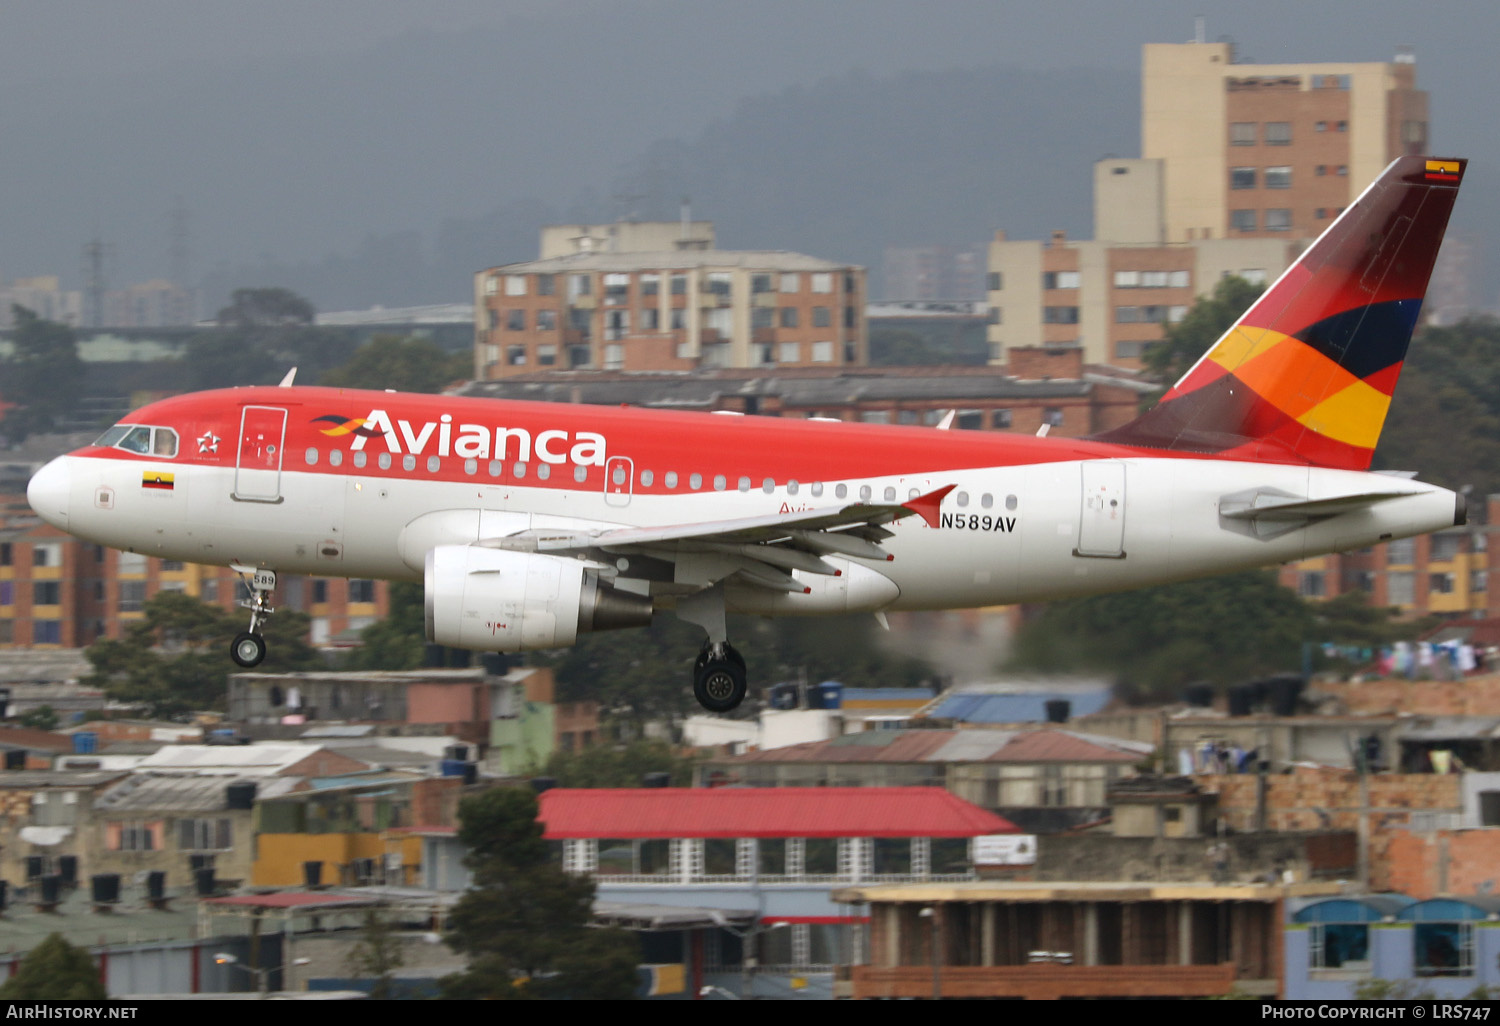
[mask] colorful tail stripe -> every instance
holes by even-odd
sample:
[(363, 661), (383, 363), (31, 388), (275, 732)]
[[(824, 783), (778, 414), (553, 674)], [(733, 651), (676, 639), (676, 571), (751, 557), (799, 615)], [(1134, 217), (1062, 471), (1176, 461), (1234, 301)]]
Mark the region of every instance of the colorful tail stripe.
[(1228, 458), (1284, 459), (1346, 469), (1369, 468), (1467, 161), (1401, 157), (1392, 164), (1152, 409), (1132, 423), (1096, 437), (1128, 445), (1218, 454)]

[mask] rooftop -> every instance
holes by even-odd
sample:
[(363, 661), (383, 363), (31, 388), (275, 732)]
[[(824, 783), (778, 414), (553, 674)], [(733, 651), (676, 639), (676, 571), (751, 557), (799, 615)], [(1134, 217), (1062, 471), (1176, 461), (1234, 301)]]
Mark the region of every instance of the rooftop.
[(786, 788), (550, 789), (539, 796), (539, 820), (546, 825), (546, 839), (608, 838), (613, 839), (706, 838), (967, 837), (1018, 832), (1010, 822), (960, 799), (942, 788)]
[(1136, 763), (1154, 749), (1150, 744), (1057, 728), (1040, 727), (1026, 730), (998, 730), (992, 729), (873, 731), (844, 735), (836, 738), (747, 753), (714, 761), (724, 764), (770, 763), (1003, 762), (1013, 763), (1072, 762)]
[(288, 793), (302, 784), (302, 779), (293, 777), (258, 777), (252, 780), (224, 776), (158, 775), (147, 773), (133, 773), (98, 797), (96, 807), (101, 810), (116, 811), (221, 811), (228, 809), (227, 788), (234, 784), (255, 783), (257, 799), (271, 798)]
[(652, 252), (598, 252), (576, 253), (548, 259), (522, 262), (491, 269), (512, 273), (558, 273), (570, 271), (607, 271), (718, 269), (744, 268), (750, 270), (783, 271), (841, 271), (852, 266), (789, 251), (769, 250), (675, 250)]

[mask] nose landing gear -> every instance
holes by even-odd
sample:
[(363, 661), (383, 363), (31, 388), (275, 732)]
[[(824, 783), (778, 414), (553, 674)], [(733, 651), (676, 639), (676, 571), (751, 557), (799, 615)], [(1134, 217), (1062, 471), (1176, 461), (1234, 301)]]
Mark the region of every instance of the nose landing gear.
[(251, 610), (251, 618), (248, 631), (239, 633), (231, 644), (230, 655), (235, 663), (244, 668), (252, 668), (260, 664), (266, 656), (267, 647), (261, 632), (262, 624), (275, 611), (269, 602), (277, 581), (275, 571), (238, 565), (231, 567), (243, 576), (249, 575), (247, 586), (251, 593), (251, 600), (239, 600), (238, 605)]

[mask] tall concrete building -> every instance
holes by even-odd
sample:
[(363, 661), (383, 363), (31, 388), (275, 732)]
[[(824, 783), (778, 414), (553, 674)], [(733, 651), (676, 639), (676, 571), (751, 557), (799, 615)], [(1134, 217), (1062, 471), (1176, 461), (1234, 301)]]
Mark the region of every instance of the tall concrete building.
[(868, 362), (865, 269), (785, 251), (731, 251), (715, 249), (712, 224), (686, 221), (678, 223), (552, 226), (542, 231), (542, 259), (488, 269), (475, 276), (476, 379), (495, 379), (544, 370), (579, 369), (677, 371), (721, 367), (830, 366), (864, 365)]
[(1394, 157), (1428, 149), (1428, 94), (1417, 89), (1415, 61), (1406, 53), (1387, 63), (1263, 64), (1236, 63), (1232, 43), (1147, 44), (1143, 49), (1141, 156), (1161, 161), (1165, 242), (1223, 238), (1317, 236)]

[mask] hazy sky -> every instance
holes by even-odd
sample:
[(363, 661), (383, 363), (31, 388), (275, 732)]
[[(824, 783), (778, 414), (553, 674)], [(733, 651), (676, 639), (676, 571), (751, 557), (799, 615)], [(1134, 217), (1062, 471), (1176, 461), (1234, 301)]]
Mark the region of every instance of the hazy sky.
[[(166, 213), (179, 195), (191, 210), (194, 266), (252, 261), (263, 254), (294, 261), (350, 251), (371, 235), (405, 230), (431, 233), (442, 218), (477, 215), (523, 197), (563, 203), (583, 189), (607, 194), (617, 172), (657, 139), (693, 137), (743, 101), (861, 69), (880, 78), (906, 71), (986, 67), (1139, 69), (1141, 43), (1188, 41), (1196, 14), (1206, 17), (1207, 38), (1232, 37), (1242, 59), (1269, 62), (1389, 60), (1399, 45), (1415, 48), (1419, 86), (1431, 92), (1434, 148), (1475, 160), (1453, 224), (1485, 249), (1500, 226), (1500, 145), (1492, 124), (1493, 99), (1500, 95), (1500, 5), (1493, 0), (1437, 3), (1190, 0), (1185, 2), (934, 0), (210, 0), (14, 0), (0, 7), (0, 257), (0, 277), (56, 272), (79, 285), (82, 245), (96, 228), (115, 245), (125, 281), (168, 273)], [(1091, 101), (1080, 95), (1044, 98), (1062, 111)], [(976, 240), (1002, 225), (978, 225)]]

